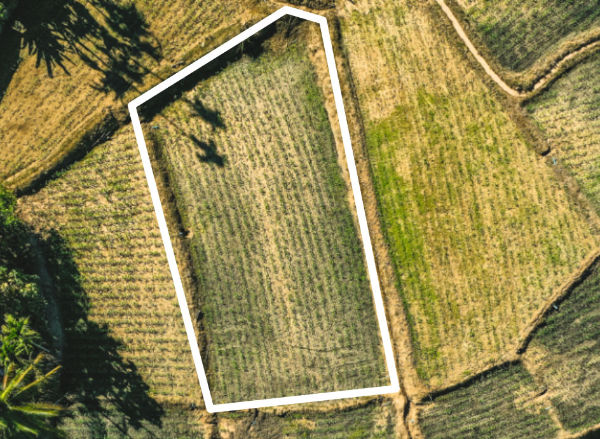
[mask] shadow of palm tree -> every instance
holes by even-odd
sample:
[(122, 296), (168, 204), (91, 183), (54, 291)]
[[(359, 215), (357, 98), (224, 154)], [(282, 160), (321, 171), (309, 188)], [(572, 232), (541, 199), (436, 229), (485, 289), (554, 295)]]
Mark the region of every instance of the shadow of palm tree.
[(201, 149), (203, 153), (195, 153), (199, 161), (205, 163), (212, 163), (220, 167), (224, 167), (226, 160), (226, 156), (220, 155), (217, 151), (217, 147), (214, 141), (210, 140), (207, 142), (202, 141), (193, 135), (189, 135), (189, 137), (195, 145)]
[(57, 68), (69, 75), (69, 65), (76, 56), (90, 67), (101, 73), (101, 77), (92, 87), (104, 92), (113, 92), (119, 97), (130, 87), (140, 82), (144, 75), (150, 71), (142, 64), (146, 56), (158, 61), (161, 57), (158, 45), (153, 43), (146, 22), (133, 3), (126, 4), (109, 0), (93, 0), (84, 3), (74, 0), (21, 0), (13, 14), (13, 27), (18, 33), (21, 40), (17, 50), (25, 49), (29, 54), (36, 56), (37, 66), (44, 65), (48, 75), (52, 78)]
[(62, 393), (66, 395), (67, 403), (72, 409), (69, 416), (77, 418), (78, 428), (86, 431), (87, 437), (108, 437), (108, 431), (119, 431), (119, 437), (129, 437), (129, 431), (144, 429), (148, 426), (161, 426), (164, 410), (155, 400), (148, 395), (149, 388), (140, 375), (135, 365), (121, 356), (122, 344), (111, 336), (107, 327), (94, 322), (88, 319), (89, 305), (87, 295), (81, 285), (79, 272), (70, 250), (58, 233), (51, 230), (40, 242), (46, 259), (47, 268), (55, 287), (57, 298), (61, 311), (65, 337), (65, 348), (63, 358), (63, 370), (61, 386)]

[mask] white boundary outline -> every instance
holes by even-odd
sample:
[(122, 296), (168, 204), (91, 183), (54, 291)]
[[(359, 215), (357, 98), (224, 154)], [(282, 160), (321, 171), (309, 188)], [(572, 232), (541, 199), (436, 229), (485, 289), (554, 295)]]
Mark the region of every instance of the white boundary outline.
[[(400, 389), (378, 276), (365, 213), (338, 76), (326, 17), (287, 6), (284, 6), (209, 53), (130, 102), (128, 106), (159, 226), (184, 323), (207, 411), (212, 413), (302, 403), (315, 402), (358, 397), (397, 393)], [(279, 19), (286, 15), (294, 16), (320, 25), (342, 137), (358, 218), (379, 327), (381, 333), (387, 367), (390, 379), (390, 386), (385, 386), (285, 397), (220, 404), (213, 404), (193, 325), (168, 230), (138, 114), (137, 107), (151, 99), (169, 87), (197, 70)]]

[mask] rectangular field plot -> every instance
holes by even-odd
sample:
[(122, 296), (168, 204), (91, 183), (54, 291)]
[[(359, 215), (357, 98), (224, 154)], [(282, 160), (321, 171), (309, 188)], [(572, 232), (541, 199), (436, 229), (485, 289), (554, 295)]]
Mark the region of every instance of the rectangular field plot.
[(341, 166), (345, 157), (339, 157), (315, 72), (303, 39), (310, 26), (304, 24), (293, 30), (293, 37), (284, 39), (277, 33), (259, 44), (252, 42), (246, 51), (191, 85), (175, 100), (162, 108), (144, 128), (147, 144), (168, 175), (168, 192), (172, 192), (186, 238), (196, 285), (189, 293), (197, 322), (203, 362), (215, 404), (384, 386), (390, 384), (362, 246), (353, 212), (355, 208)]

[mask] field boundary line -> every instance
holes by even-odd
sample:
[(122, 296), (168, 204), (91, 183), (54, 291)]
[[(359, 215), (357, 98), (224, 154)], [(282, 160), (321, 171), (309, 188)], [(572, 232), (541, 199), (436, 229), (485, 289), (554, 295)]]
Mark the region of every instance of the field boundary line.
[[(334, 55), (326, 17), (288, 6), (284, 6), (157, 85), (130, 102), (128, 106), (143, 165), (175, 289), (207, 411), (211, 413), (249, 409), (359, 397), (382, 395), (399, 392), (400, 388), (378, 275), (359, 183)], [(391, 385), (321, 393), (220, 404), (213, 403), (193, 324), (186, 298), (152, 168), (137, 108), (141, 105), (188, 76), (286, 15), (292, 16), (319, 24), (321, 32), (346, 158), (369, 276), (375, 309), (383, 345), (386, 364)]]
[[(460, 21), (444, 0), (435, 0), (452, 24), (458, 35), (465, 44), (470, 52), (488, 75), (504, 92), (513, 97), (524, 101), (530, 99), (542, 91), (562, 74), (567, 69), (572, 67), (571, 61), (580, 61), (588, 55), (600, 48), (600, 39), (595, 38), (574, 50), (568, 52), (554, 62), (554, 66), (550, 68), (548, 72), (536, 79), (530, 91), (522, 92), (512, 87), (502, 79), (499, 75), (490, 65), (475, 46), (464, 29)], [(577, 59), (582, 56), (583, 58)]]

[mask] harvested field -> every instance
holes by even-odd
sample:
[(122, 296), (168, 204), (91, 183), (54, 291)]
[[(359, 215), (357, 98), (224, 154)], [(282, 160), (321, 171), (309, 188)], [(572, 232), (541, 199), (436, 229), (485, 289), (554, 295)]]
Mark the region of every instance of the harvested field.
[(69, 0), (60, 2), (42, 1), (33, 6), (33, 0), (22, 0), (14, 14), (27, 31), (22, 34), (6, 28), (0, 43), (3, 59), (0, 65), (0, 148), (0, 179), (13, 187), (25, 187), (45, 172), (51, 170), (76, 148), (83, 148), (78, 143), (108, 116), (109, 111), (119, 112), (134, 95), (165, 78), (190, 58), (196, 58), (226, 35), (237, 33), (241, 23), (252, 18), (252, 8), (237, 0), (215, 2), (183, 0), (156, 3), (146, 0), (131, 1), (96, 0), (88, 2)]
[(592, 203), (598, 213), (600, 213), (600, 54), (597, 54), (564, 74), (547, 90), (526, 104), (527, 111), (533, 118), (546, 136), (552, 149), (549, 157), (568, 169), (576, 179), (584, 193)]
[(194, 301), (201, 310), (203, 335), (206, 339), (204, 359), (214, 402), (219, 403), (389, 385), (363, 252), (349, 201), (349, 188), (345, 183), (321, 93), (301, 35), (282, 41), (277, 35), (267, 42), (260, 55), (243, 57), (209, 79), (200, 82), (146, 125), (146, 132), (168, 170), (171, 189), (188, 236), (197, 284)]
[(513, 364), (478, 377), (467, 385), (434, 398), (433, 402), (419, 408), (419, 418), (420, 428), (425, 439), (442, 439), (451, 438), (496, 439), (549, 438), (557, 437), (557, 429), (548, 413), (549, 402), (537, 399), (539, 392), (527, 371), (519, 364)]
[(446, 31), (440, 28), (441, 12), (433, 1), (378, 2), (367, 0), (353, 3), (345, 1), (341, 7), (342, 35), (354, 79), (359, 104), (365, 123), (367, 147), (384, 228), (411, 327), (417, 369), (421, 377), (432, 387), (457, 380), (497, 361), (518, 342), (520, 333), (545, 300), (598, 244), (598, 240), (551, 170), (532, 150), (493, 92), (485, 85)]
[[(52, 181), (38, 193), (19, 200), (20, 215), (59, 245), (47, 249), (50, 271), (59, 297), (67, 339), (64, 367), (65, 392), (83, 408), (75, 411), (76, 419), (70, 428), (90, 428), (99, 423), (114, 422), (117, 426), (127, 422), (129, 427), (156, 422), (165, 417), (161, 404), (202, 405), (193, 363), (143, 171), (132, 130), (128, 127), (116, 135), (113, 140), (97, 147), (86, 157)], [(117, 404), (109, 409), (100, 410), (102, 400)], [(88, 438), (89, 431), (85, 430), (79, 434)]]
[(583, 41), (600, 33), (600, 9), (596, 1), (584, 0), (565, 1), (561, 0), (498, 0), (494, 1), (480, 0), (455, 0), (461, 7), (468, 27), (476, 38), (480, 39), (502, 67), (514, 71), (522, 71), (532, 66), (536, 61), (549, 55), (574, 41)]
[(528, 367), (545, 385), (551, 400), (564, 427), (573, 432), (580, 431), (600, 423), (600, 264), (596, 263), (587, 275), (556, 308), (552, 310), (535, 334), (525, 354)]
[(377, 400), (360, 407), (345, 409), (341, 411), (336, 410), (312, 413), (308, 412), (287, 413), (280, 415), (267, 415), (259, 414), (256, 418), (247, 416), (241, 417), (234, 415), (220, 415), (219, 420), (220, 439), (351, 439), (396, 439), (394, 414), (393, 404), (388, 400)]

